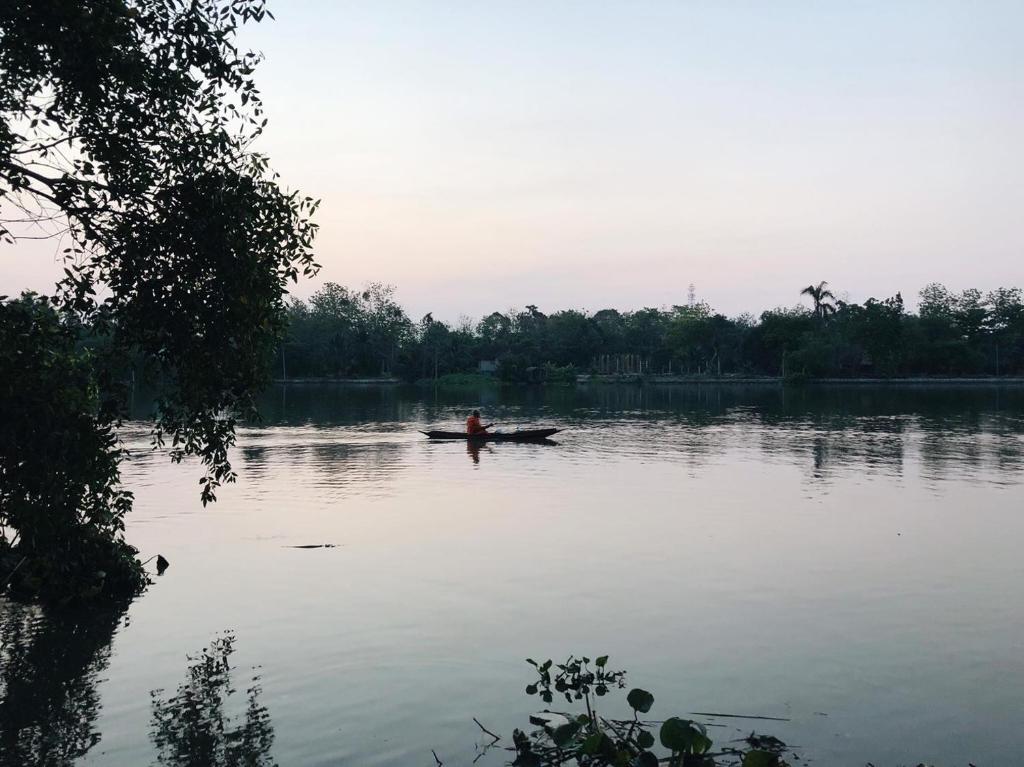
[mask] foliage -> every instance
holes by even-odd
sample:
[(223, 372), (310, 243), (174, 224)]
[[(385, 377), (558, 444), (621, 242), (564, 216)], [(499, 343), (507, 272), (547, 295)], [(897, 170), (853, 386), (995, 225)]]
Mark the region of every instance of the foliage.
[[(66, 270), (54, 300), (65, 316), (73, 315), (109, 346), (109, 360), (83, 360), (70, 353), (67, 334), (40, 330), (37, 341), (56, 345), (39, 353), (57, 358), (70, 383), (48, 395), (70, 398), (68, 406), (46, 399), (67, 420), (76, 412), (85, 424), (94, 408), (96, 382), (110, 376), (98, 363), (132, 359), (160, 392), (154, 432), (156, 443), (169, 442), (174, 461), (194, 454), (205, 467), (201, 500), (212, 501), (217, 485), (235, 479), (228, 458), (237, 418), (250, 417), (284, 326), (285, 286), (316, 269), (311, 250), (316, 202), (280, 188), (266, 158), (249, 148), (266, 124), (253, 75), (258, 56), (237, 50), (234, 40), (240, 25), (265, 18), (264, 0), (97, 0), (87, 3), (11, 0), (0, 4), (0, 216), (0, 243), (47, 236), (65, 245)], [(84, 495), (64, 494), (58, 482), (23, 471), (4, 475), (5, 491), (38, 508), (31, 543), (33, 555), (49, 544), (75, 537), (56, 529), (73, 522), (71, 507), (82, 501), (77, 520), (100, 548), (113, 546), (131, 496), (116, 489), (115, 466), (123, 455), (105, 427), (111, 422), (98, 415), (92, 427), (81, 426), (73, 443), (59, 448), (79, 480), (90, 471), (103, 480)], [(22, 431), (17, 450), (40, 457), (57, 449), (50, 431)], [(13, 374), (7, 381), (18, 398), (34, 400), (26, 378)], [(47, 555), (45, 568), (62, 559), (56, 548)], [(53, 508), (49, 529), (37, 519)], [(77, 580), (68, 594), (88, 592)]]
[(270, 755), (274, 734), (268, 710), (259, 700), (261, 690), (258, 677), (253, 678), (253, 684), (247, 689), (243, 722), (236, 723), (228, 710), (236, 690), (231, 680), (232, 671), (229, 660), (234, 648), (235, 637), (229, 633), (217, 638), (196, 656), (191, 656), (186, 680), (169, 699), (163, 699), (161, 689), (152, 692), (152, 739), (158, 751), (158, 763), (170, 767), (272, 767), (275, 763)]
[(114, 432), (118, 414), (101, 389), (94, 371), (94, 353), (77, 347), (77, 327), (61, 318), (48, 300), (28, 293), (18, 300), (0, 303), (0, 477), (0, 574), (18, 594), (64, 602), (93, 596), (135, 593), (145, 582), (145, 575), (134, 554), (138, 552), (123, 541), (124, 518), (133, 496), (121, 488), (119, 466), (124, 453)]
[(393, 288), (375, 283), (358, 292), (329, 281), (307, 302), (293, 298), (287, 307), (288, 337), (276, 356), (283, 366), (282, 373), (288, 375), (329, 375), (334, 376), (377, 375), (390, 373), (405, 340), (413, 330), (411, 322), (395, 301)]
[[(570, 656), (564, 663), (528, 661), (538, 676), (526, 689), (527, 695), (537, 695), (548, 705), (563, 696), (568, 704), (584, 702), (586, 713), (558, 712), (547, 709), (529, 718), (538, 729), (530, 731), (515, 730), (512, 738), (513, 766), (518, 767), (555, 767), (574, 763), (583, 767), (657, 767), (660, 763), (672, 767), (713, 767), (717, 765), (742, 765), (746, 767), (784, 767), (787, 763), (781, 758), (787, 746), (776, 738), (751, 735), (742, 749), (727, 747), (715, 752), (704, 724), (680, 717), (671, 717), (660, 723), (643, 720), (640, 715), (650, 713), (655, 700), (651, 692), (638, 688), (631, 689), (625, 698), (633, 718), (618, 720), (599, 715), (596, 701), (625, 686), (625, 671), (608, 669), (608, 655), (595, 658)], [(485, 730), (494, 737), (493, 747), (501, 738)], [(659, 746), (664, 755), (658, 756)]]
[[(822, 377), (1024, 374), (1024, 296), (1018, 288), (1000, 288), (985, 295), (973, 289), (956, 295), (935, 284), (922, 290), (919, 315), (907, 313), (902, 295), (856, 303), (837, 300), (824, 282), (803, 289), (815, 306), (771, 309), (756, 318), (749, 314), (729, 319), (701, 300), (665, 309), (646, 308), (630, 313), (607, 308), (592, 314), (571, 309), (546, 315), (533, 305), (521, 311), (492, 312), (473, 326), (464, 322), (454, 327), (429, 315), (413, 324), (395, 303), (396, 332), (376, 342), (359, 330), (368, 311), (352, 301), (344, 318), (321, 307), (328, 291), (356, 297), (358, 292), (330, 285), (307, 302), (293, 305), (289, 340), (284, 347), (292, 374), (300, 376), (377, 375), (385, 370), (412, 381), (476, 372), (481, 361), (496, 362), (498, 378), (510, 382), (568, 382), (575, 373), (617, 371), (637, 372), (637, 359), (645, 374), (674, 373), (694, 376), (783, 375), (792, 382)], [(392, 357), (397, 361), (389, 368), (381, 362)]]
[(425, 378), (420, 380), (416, 383), (426, 386), (459, 387), (470, 387), (475, 390), (484, 387), (500, 386), (500, 382), (491, 376), (472, 373), (447, 373), (435, 379)]
[(836, 312), (836, 307), (834, 303), (836, 296), (827, 288), (828, 282), (822, 281), (816, 285), (810, 285), (801, 290), (801, 295), (807, 295), (812, 299), (813, 305), (813, 313), (816, 319), (820, 322), (824, 322), (828, 317)]
[(561, 366), (550, 362), (545, 364), (543, 374), (544, 383), (563, 384), (575, 384), (578, 374), (576, 366), (572, 364)]

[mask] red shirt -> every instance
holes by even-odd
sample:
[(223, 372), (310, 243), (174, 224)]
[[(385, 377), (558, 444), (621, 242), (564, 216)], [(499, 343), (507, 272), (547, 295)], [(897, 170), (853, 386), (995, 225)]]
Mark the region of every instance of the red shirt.
[(468, 434), (475, 434), (484, 432), (487, 430), (482, 425), (479, 416), (471, 416), (467, 418), (466, 425), (466, 430)]

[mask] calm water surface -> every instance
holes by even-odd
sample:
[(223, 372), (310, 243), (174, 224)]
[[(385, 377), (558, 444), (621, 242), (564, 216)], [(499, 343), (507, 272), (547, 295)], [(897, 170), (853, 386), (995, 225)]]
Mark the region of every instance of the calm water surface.
[[(652, 717), (706, 711), (782, 717), (785, 723), (705, 718), (718, 742), (758, 728), (798, 745), (804, 759), (819, 765), (1018, 763), (1024, 704), (1024, 391), (1005, 389), (590, 389), (434, 392), (331, 386), (292, 386), (267, 393), (264, 425), (243, 430), (234, 458), (240, 481), (205, 510), (198, 503), (198, 470), (148, 450), (145, 424), (131, 424), (124, 435), (136, 454), (124, 475), (137, 496), (127, 535), (146, 557), (162, 552), (172, 567), (128, 610), (56, 615), (0, 603), (0, 764), (140, 765), (176, 762), (174, 720), (216, 699), (187, 659), (232, 631), (233, 695), (219, 687), (224, 714), (241, 727), (249, 706), (248, 748), (282, 765), (433, 765), (432, 747), (448, 766), (471, 762), (480, 737), (472, 716), (498, 732), (524, 725), (536, 702), (521, 692), (530, 677), (522, 658), (606, 653), (657, 698)], [(557, 446), (433, 444), (416, 432), (428, 426), (457, 427), (473, 405), (502, 425), (552, 424), (566, 429)], [(505, 754), (492, 752), (477, 764), (501, 765)]]

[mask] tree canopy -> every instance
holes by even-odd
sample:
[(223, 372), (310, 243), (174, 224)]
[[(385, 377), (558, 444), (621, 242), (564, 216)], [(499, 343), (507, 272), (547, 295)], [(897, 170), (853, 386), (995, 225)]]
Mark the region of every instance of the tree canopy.
[[(790, 377), (925, 376), (1024, 374), (1024, 296), (1019, 288), (1001, 288), (984, 294), (972, 288), (957, 294), (938, 284), (927, 285), (921, 292), (918, 314), (907, 312), (902, 295), (858, 303), (836, 299), (823, 281), (798, 292), (811, 298), (813, 306), (780, 307), (752, 316), (726, 317), (701, 300), (670, 307), (621, 311), (609, 308), (590, 313), (574, 309), (545, 313), (536, 306), (490, 313), (477, 323), (446, 324), (428, 313), (419, 323), (411, 321), (395, 300), (393, 290), (376, 285), (372, 292), (387, 296), (387, 313), (394, 319), (387, 332), (375, 337), (364, 330), (377, 312), (354, 291), (330, 283), (306, 302), (295, 299), (289, 306), (290, 328), (280, 353), (286, 360), (289, 376), (375, 376), (388, 373), (410, 380), (477, 371), (480, 361), (496, 361), (499, 375), (508, 380), (537, 380), (529, 371), (567, 381), (576, 373), (668, 373), (698, 375), (785, 375)], [(344, 313), (334, 310), (330, 296), (346, 296)]]
[[(312, 248), (316, 202), (281, 187), (266, 158), (251, 147), (267, 123), (253, 76), (258, 57), (235, 47), (239, 26), (268, 16), (263, 0), (93, 0), (85, 4), (44, 0), (9, 0), (0, 6), (0, 239), (8, 248), (23, 238), (50, 237), (66, 258), (65, 275), (49, 300), (65, 327), (87, 327), (113, 350), (103, 361), (108, 366), (131, 359), (160, 390), (154, 436), (170, 442), (174, 459), (197, 454), (205, 465), (203, 501), (211, 500), (216, 486), (233, 478), (228, 457), (237, 418), (250, 415), (284, 325), (286, 284), (315, 271)], [(0, 463), (5, 485), (20, 479), (11, 469), (24, 445), (0, 444)], [(48, 328), (53, 319), (31, 298), (18, 316), (31, 316)], [(13, 343), (27, 343), (40, 333), (10, 334)], [(116, 416), (93, 410), (102, 427)], [(62, 339), (58, 354), (69, 353)]]

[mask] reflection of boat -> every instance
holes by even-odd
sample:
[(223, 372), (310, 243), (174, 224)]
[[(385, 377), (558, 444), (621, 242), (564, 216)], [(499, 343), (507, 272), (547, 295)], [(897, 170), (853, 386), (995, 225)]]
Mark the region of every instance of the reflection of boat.
[(507, 441), (518, 442), (543, 442), (561, 430), (553, 428), (522, 430), (510, 432), (495, 432), (471, 435), (464, 432), (430, 431), (421, 432), (431, 439), (440, 440), (468, 440), (472, 442)]

